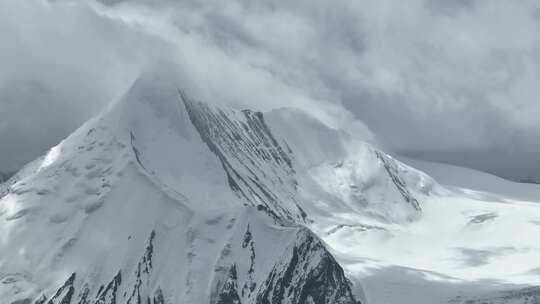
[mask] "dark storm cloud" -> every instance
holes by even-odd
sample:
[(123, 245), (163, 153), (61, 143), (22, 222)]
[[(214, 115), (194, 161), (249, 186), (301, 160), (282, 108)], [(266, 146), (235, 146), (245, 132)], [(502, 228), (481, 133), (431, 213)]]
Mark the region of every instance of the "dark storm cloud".
[[(16, 122), (0, 123), (0, 132), (17, 134), (18, 136), (2, 135), (15, 152), (27, 147), (31, 152), (61, 137), (123, 90), (145, 62), (155, 57), (172, 56), (182, 69), (199, 84), (202, 97), (265, 110), (288, 105), (302, 108), (332, 125), (346, 128), (368, 139), (372, 136), (361, 121), (367, 124), (381, 145), (394, 152), (473, 166), (507, 176), (540, 175), (540, 154), (540, 119), (540, 29), (540, 4), (536, 1), (413, 0), (409, 1), (269, 1), (203, 1), (102, 0), (85, 4), (76, 1), (28, 2), (13, 1), (3, 4), (0, 32), (13, 54), (0, 59), (13, 68), (0, 72), (1, 105), (8, 104), (5, 99), (18, 100), (18, 107), (6, 107), (0, 115), (18, 117), (12, 113), (23, 112), (50, 131), (51, 136), (38, 136), (31, 124), (15, 132)], [(160, 41), (174, 49), (166, 52), (154, 43), (144, 43), (148, 39)], [(70, 111), (63, 120), (46, 111), (53, 112)], [(17, 87), (28, 88), (26, 93), (13, 93)], [(24, 66), (22, 78), (17, 72), (18, 65)], [(16, 138), (29, 137), (26, 142)]]

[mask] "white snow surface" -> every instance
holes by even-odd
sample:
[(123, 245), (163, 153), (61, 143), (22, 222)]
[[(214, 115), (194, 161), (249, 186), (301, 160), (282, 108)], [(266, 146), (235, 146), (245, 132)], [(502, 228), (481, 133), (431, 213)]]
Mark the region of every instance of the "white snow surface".
[[(298, 110), (280, 109), (265, 113), (264, 119), (278, 143), (292, 160), (292, 171), (279, 159), (256, 158), (260, 150), (237, 151), (233, 166), (242, 175), (258, 180), (280, 205), (276, 212), (292, 215), (283, 224), (258, 209), (257, 196), (242, 198), (231, 189), (226, 170), (218, 157), (208, 147), (191, 121), (176, 85), (153, 74), (141, 78), (123, 98), (102, 114), (88, 122), (42, 157), (29, 164), (0, 188), (0, 299), (8, 299), (8, 303), (55, 292), (73, 272), (93, 290), (109, 282), (122, 269), (123, 280), (135, 281), (134, 272), (152, 238), (152, 231), (156, 232), (153, 273), (144, 284), (148, 294), (155, 294), (157, 285), (165, 292), (166, 303), (210, 303), (233, 261), (248, 261), (253, 253), (240, 245), (248, 229), (253, 236), (257, 262), (252, 270), (248, 264), (238, 262), (239, 285), (247, 286), (253, 282), (261, 283), (274, 266), (282, 261), (299, 234), (311, 230), (323, 241), (345, 271), (359, 300), (371, 304), (416, 304), (459, 303), (472, 299), (488, 299), (481, 303), (529, 303), (535, 296), (505, 298), (498, 293), (540, 284), (540, 186), (520, 185), (471, 170), (404, 159), (408, 163), (429, 173), (432, 177), (389, 156), (349, 134), (329, 127)], [(208, 106), (211, 111), (221, 113), (232, 121), (246, 121), (241, 112)], [(242, 299), (245, 303), (255, 300), (249, 291)], [(300, 209), (308, 216), (301, 221)], [(119, 294), (129, 294), (132, 290), (124, 289)]]
[[(315, 222), (310, 226), (330, 247), (350, 277), (363, 283), (368, 303), (445, 303), (451, 300), (459, 302), (474, 296), (487, 299), (497, 296), (495, 290), (513, 290), (540, 284), (540, 246), (536, 245), (540, 235), (540, 186), (516, 183), (470, 169), (423, 162), (404, 158), (406, 162), (433, 175), (440, 184), (424, 173), (398, 162), (399, 173), (421, 205), (421, 215), (414, 221), (400, 221), (409, 210), (402, 204), (392, 205), (391, 188), (381, 180), (385, 177), (373, 155), (375, 149), (338, 130), (333, 130), (295, 110), (283, 109), (268, 114), (267, 119), (277, 134), (286, 140), (294, 151), (300, 174), (301, 194), (306, 200), (314, 203), (317, 210), (311, 213)], [(377, 202), (374, 212), (383, 215), (383, 220), (366, 217), (366, 210), (351, 213), (359, 204), (351, 189), (351, 185), (360, 185), (360, 193), (369, 203)], [(507, 303), (526, 303), (535, 297), (519, 297)]]

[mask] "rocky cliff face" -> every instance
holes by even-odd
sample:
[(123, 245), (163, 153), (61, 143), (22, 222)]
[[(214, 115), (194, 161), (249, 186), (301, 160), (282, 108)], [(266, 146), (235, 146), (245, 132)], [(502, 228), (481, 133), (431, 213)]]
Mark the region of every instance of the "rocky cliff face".
[(345, 278), (343, 270), (328, 251), (324, 247), (322, 243), (308, 231), (299, 231), (294, 244), (287, 248), (283, 258), (272, 270), (256, 298), (256, 303), (270, 304), (275, 303), (313, 303), (317, 304), (330, 303), (357, 303), (349, 287), (350, 283)]
[[(358, 304), (351, 290), (351, 284), (346, 278), (342, 269), (318, 238), (305, 228), (288, 228), (287, 235), (273, 236), (285, 241), (270, 250), (278, 255), (274, 256), (264, 252), (268, 250), (265, 238), (269, 236), (256, 229), (256, 234), (251, 234), (249, 223), (243, 241), (234, 237), (223, 249), (222, 254), (227, 255), (214, 266), (214, 279), (211, 285), (213, 291), (210, 300), (199, 299), (199, 303), (233, 304), (244, 303), (295, 303), (302, 304), (315, 303), (319, 304), (331, 303)], [(119, 268), (113, 277), (99, 284), (89, 281), (87, 276), (72, 273), (57, 289), (42, 293), (34, 299), (30, 298), (22, 299), (11, 303), (60, 304), (146, 304), (187, 303), (186, 299), (175, 299), (175, 290), (163, 290), (160, 284), (161, 275), (154, 265), (163, 263), (155, 258), (154, 254), (161, 256), (164, 252), (154, 252), (154, 246), (161, 247), (162, 244), (155, 244), (156, 232), (151, 232), (144, 252), (132, 269)], [(247, 254), (250, 259), (244, 259)]]
[(180, 95), (193, 124), (208, 147), (219, 159), (227, 175), (229, 185), (234, 192), (242, 199), (280, 221), (284, 220), (291, 221), (305, 221), (307, 215), (298, 204), (295, 197), (297, 183), (294, 170), (290, 156), (291, 151), (286, 151), (276, 140), (266, 124), (262, 113), (245, 110), (239, 112), (213, 108), (206, 104), (190, 100), (186, 95)]

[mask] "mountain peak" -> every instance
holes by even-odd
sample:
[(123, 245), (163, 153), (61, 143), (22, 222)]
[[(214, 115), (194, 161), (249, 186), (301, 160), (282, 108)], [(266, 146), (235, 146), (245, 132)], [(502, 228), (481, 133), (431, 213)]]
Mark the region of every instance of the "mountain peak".
[[(420, 204), (414, 197), (417, 185), (410, 183), (400, 165), (383, 154), (352, 141), (346, 134), (328, 128), (309, 117), (296, 113), (266, 118), (263, 113), (250, 110), (235, 110), (198, 101), (182, 90), (179, 79), (159, 72), (144, 73), (132, 86), (125, 95), (108, 110), (82, 127), (16, 176), (9, 185), (3, 186), (0, 208), (0, 231), (5, 231), (5, 239), (0, 244), (0, 274), (9, 276), (12, 283), (0, 286), (0, 297), (17, 300), (36, 299), (45, 303), (85, 303), (98, 304), (139, 303), (135, 299), (151, 303), (235, 303), (321, 303), (322, 299), (348, 304), (356, 303), (353, 290), (341, 267), (310, 228), (329, 221), (347, 225), (352, 219), (395, 221), (412, 218), (421, 212)], [(324, 142), (323, 137), (329, 136), (333, 142)]]
[(110, 125), (112, 129), (123, 131), (128, 130), (137, 137), (152, 136), (156, 133), (170, 131), (183, 136), (187, 136), (187, 130), (189, 121), (183, 105), (179, 83), (174, 78), (165, 76), (154, 71), (150, 71), (144, 73), (135, 81), (127, 92), (116, 102), (112, 106), (103, 117), (103, 120)]

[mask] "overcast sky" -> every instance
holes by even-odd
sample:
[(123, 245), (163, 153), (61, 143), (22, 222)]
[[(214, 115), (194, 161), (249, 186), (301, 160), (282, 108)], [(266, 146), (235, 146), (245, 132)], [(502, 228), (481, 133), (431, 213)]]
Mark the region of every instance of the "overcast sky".
[(336, 127), (342, 127), (384, 147), (387, 151), (480, 168), (507, 177), (540, 176), (540, 1), (464, 0), (353, 0), (347, 1), (307, 0), (285, 1), (245, 0), (164, 0), (88, 1), (2, 0), (0, 5), (0, 171), (14, 170), (44, 152), (125, 91), (137, 76), (149, 65), (162, 60), (174, 62), (197, 86), (202, 98), (215, 100), (236, 106), (265, 110), (285, 106), (299, 107)]

